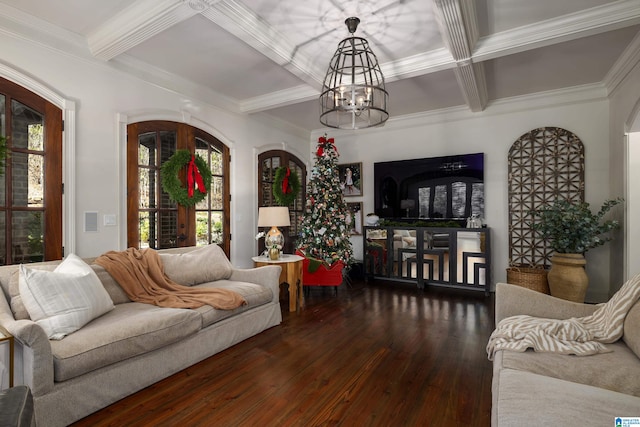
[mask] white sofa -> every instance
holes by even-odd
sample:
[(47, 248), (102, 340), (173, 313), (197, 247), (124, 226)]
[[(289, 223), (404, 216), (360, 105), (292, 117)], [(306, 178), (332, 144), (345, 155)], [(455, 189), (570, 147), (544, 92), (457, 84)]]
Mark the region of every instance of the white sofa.
[[(105, 269), (95, 264), (91, 265), (114, 304), (114, 308), (60, 340), (50, 340), (40, 325), (25, 317), (19, 305), (18, 265), (0, 267), (0, 282), (4, 299), (0, 297), (0, 324), (16, 338), (15, 384), (28, 384), (33, 394), (37, 426), (65, 426), (260, 332), (282, 322), (279, 300), (279, 266), (269, 266), (252, 269), (234, 269), (217, 245), (202, 248), (186, 248), (159, 251), (168, 276), (178, 282), (181, 278), (186, 286), (229, 288), (243, 296), (248, 304), (232, 310), (217, 310), (208, 305), (195, 309), (164, 308), (130, 301), (126, 294)], [(208, 274), (201, 274), (198, 269), (186, 269), (185, 256), (190, 260), (200, 256), (201, 270), (227, 263), (225, 277), (207, 280)], [(33, 269), (53, 270), (61, 261), (28, 264)], [(94, 259), (86, 259), (90, 265)]]
[[(492, 399), (492, 426), (532, 426), (614, 426), (616, 417), (640, 417), (640, 301), (637, 301), (625, 318), (623, 336), (617, 342), (606, 345), (612, 352), (586, 356), (581, 356), (536, 352), (529, 350), (523, 353), (503, 350), (496, 351), (493, 363)], [(518, 286), (498, 282), (496, 286), (495, 324), (506, 317), (521, 315), (557, 319), (566, 319), (591, 315), (598, 306), (567, 301)]]

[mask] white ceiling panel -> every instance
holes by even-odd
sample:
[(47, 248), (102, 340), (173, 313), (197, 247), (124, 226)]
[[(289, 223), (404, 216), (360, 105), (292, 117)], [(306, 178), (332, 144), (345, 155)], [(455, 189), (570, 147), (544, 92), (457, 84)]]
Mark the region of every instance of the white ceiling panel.
[(600, 82), (605, 76), (624, 49), (638, 32), (640, 27), (635, 26), (534, 50), (508, 56), (489, 61), (485, 65), (490, 100), (569, 87)]
[(203, 17), (197, 15), (166, 30), (129, 50), (127, 54), (174, 74), (179, 75), (204, 86), (211, 87), (223, 95), (239, 99), (251, 98), (302, 84), (302, 81), (254, 49)]

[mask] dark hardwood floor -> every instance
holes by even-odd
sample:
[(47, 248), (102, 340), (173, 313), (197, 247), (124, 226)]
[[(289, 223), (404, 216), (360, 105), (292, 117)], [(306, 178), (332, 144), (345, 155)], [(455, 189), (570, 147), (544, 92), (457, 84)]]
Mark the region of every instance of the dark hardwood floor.
[(377, 281), (373, 283), (355, 282), (349, 287), (341, 286), (336, 297), (331, 291), (313, 288), (307, 298), (307, 307), (299, 313), (283, 312), (283, 323), (114, 404), (74, 424), (78, 426), (332, 426), (490, 426), (492, 367), (486, 356), (485, 347), (493, 326), (493, 297), (482, 294), (430, 288), (423, 292), (414, 287)]

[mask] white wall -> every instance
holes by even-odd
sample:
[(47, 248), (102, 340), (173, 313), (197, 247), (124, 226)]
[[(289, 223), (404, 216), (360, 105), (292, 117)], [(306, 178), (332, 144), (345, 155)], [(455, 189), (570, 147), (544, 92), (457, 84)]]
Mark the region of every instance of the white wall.
[[(65, 245), (81, 256), (96, 256), (106, 251), (125, 248), (126, 198), (124, 183), (125, 164), (123, 127), (126, 123), (144, 119), (171, 119), (193, 124), (208, 131), (230, 147), (232, 156), (231, 175), (232, 210), (231, 223), (232, 240), (231, 261), (241, 267), (251, 266), (251, 256), (255, 255), (256, 207), (256, 177), (257, 155), (266, 144), (278, 144), (298, 152), (307, 153), (308, 133), (286, 128), (256, 117), (230, 113), (206, 104), (186, 95), (163, 89), (117, 70), (113, 65), (95, 60), (89, 55), (68, 54), (16, 37), (3, 35), (0, 39), (1, 60), (5, 67), (15, 70), (46, 86), (65, 99), (75, 101), (76, 112), (75, 143), (75, 157), (70, 163), (75, 169), (74, 185), (67, 184), (67, 188), (75, 188), (72, 196), (76, 205), (69, 208), (76, 215), (65, 214), (66, 218), (75, 217), (73, 223), (65, 223)], [(83, 214), (87, 211), (99, 212), (99, 232), (86, 234), (83, 229)], [(118, 226), (114, 227), (103, 227), (104, 214), (116, 214)], [(69, 179), (71, 171), (65, 170), (65, 177)]]
[[(511, 144), (527, 131), (540, 127), (562, 127), (576, 134), (585, 143), (586, 169), (585, 177), (586, 199), (597, 209), (609, 195), (608, 140), (608, 103), (601, 88), (590, 87), (583, 90), (543, 94), (533, 97), (501, 102), (490, 106), (482, 113), (472, 113), (458, 109), (439, 114), (394, 121), (390, 120), (383, 128), (364, 131), (330, 133), (336, 140), (340, 155), (339, 163), (362, 161), (364, 196), (350, 201), (363, 201), (364, 214), (372, 212), (374, 207), (373, 166), (374, 162), (480, 152), (485, 152), (485, 221), (492, 231), (493, 282), (505, 281), (509, 257), (508, 244), (508, 212), (507, 155)], [(609, 248), (605, 246), (587, 252), (588, 272), (591, 283), (587, 299), (600, 301), (607, 298), (609, 269)], [(312, 150), (320, 132), (312, 134)], [(358, 239), (358, 252), (362, 253), (362, 240)]]

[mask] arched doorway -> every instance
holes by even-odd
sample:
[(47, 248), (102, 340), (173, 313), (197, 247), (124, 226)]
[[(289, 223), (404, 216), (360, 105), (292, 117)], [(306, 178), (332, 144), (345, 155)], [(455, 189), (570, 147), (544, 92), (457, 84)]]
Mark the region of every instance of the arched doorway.
[(625, 197), (626, 203), (625, 239), (626, 245), (625, 268), (626, 278), (629, 278), (636, 274), (640, 273), (640, 265), (632, 260), (640, 259), (640, 222), (636, 220), (640, 215), (640, 188), (637, 184), (640, 180), (640, 99), (629, 122), (627, 127), (626, 144), (627, 151), (626, 156), (626, 193)]

